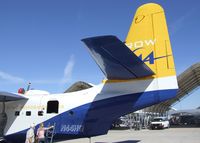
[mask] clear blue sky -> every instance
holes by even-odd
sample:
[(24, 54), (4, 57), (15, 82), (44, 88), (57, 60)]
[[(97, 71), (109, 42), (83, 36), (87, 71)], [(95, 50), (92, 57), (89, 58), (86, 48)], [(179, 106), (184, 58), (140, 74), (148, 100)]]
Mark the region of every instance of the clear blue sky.
[[(162, 5), (165, 10), (171, 39), (177, 72), (178, 75), (195, 62), (200, 62), (200, 49), (199, 45), (200, 37), (199, 35), (200, 31), (200, 0), (178, 0), (174, 1), (158, 0), (151, 1), (147, 0), (142, 1), (128, 0), (57, 0), (36, 0), (32, 1), (28, 0), (8, 0), (4, 1), (0, 1), (0, 54), (0, 90), (12, 92), (17, 92), (18, 87), (26, 87), (28, 81), (32, 82), (32, 88), (46, 90), (52, 93), (62, 92), (74, 82), (80, 80), (92, 83), (97, 84), (104, 78), (104, 76), (89, 54), (83, 43), (79, 40), (86, 37), (110, 34), (118, 36), (122, 41), (125, 40), (128, 30), (137, 7), (148, 2), (155, 2)], [(188, 108), (195, 108), (200, 106), (200, 90), (197, 91), (174, 107), (183, 109)]]

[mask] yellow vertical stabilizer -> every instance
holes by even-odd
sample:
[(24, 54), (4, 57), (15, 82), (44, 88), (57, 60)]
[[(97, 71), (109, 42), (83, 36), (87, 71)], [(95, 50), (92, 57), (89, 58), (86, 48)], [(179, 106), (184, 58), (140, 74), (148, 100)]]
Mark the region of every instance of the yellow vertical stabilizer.
[(164, 11), (162, 7), (160, 5), (152, 3), (147, 3), (149, 4), (145, 4), (138, 8), (135, 15), (131, 26), (126, 39), (126, 45), (138, 56), (144, 61), (146, 65), (148, 65), (155, 74), (155, 77), (162, 77), (175, 75), (174, 59), (173, 58), (171, 46), (167, 27)]

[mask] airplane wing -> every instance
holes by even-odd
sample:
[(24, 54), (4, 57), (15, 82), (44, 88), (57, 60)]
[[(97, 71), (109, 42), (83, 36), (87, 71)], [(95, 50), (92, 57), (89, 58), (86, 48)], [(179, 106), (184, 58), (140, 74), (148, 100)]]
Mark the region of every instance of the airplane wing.
[(19, 94), (6, 92), (0, 91), (0, 102), (6, 101), (4, 102), (13, 101), (25, 99), (29, 99)]
[(100, 68), (107, 78), (108, 79), (131, 79), (143, 77), (152, 75), (155, 73), (137, 56), (122, 42), (116, 37), (114, 36), (100, 36), (98, 37), (94, 37), (83, 39), (82, 40), (87, 46), (92, 56)]

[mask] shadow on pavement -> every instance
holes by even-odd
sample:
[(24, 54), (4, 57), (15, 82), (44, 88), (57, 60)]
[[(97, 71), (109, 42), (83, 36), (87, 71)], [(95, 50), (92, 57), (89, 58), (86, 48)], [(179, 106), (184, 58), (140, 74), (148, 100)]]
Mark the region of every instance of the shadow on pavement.
[[(139, 140), (129, 140), (125, 141), (115, 142), (112, 143), (137, 143), (141, 141)], [(94, 142), (97, 143), (109, 143), (107, 142)]]
[(171, 125), (170, 128), (200, 128), (200, 125)]

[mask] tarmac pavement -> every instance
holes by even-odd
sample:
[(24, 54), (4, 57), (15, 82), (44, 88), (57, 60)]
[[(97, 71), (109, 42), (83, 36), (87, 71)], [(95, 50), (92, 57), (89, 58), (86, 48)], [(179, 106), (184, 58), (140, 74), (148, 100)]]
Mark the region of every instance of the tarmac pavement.
[(124, 130), (110, 130), (107, 135), (100, 136), (94, 137), (91, 138), (91, 142), (90, 141), (88, 138), (78, 139), (65, 141), (63, 142), (58, 142), (60, 143), (200, 143), (200, 128), (168, 128), (170, 129), (156, 130), (150, 130), (146, 129), (138, 131), (126, 129)]

